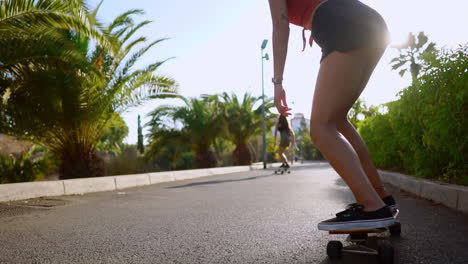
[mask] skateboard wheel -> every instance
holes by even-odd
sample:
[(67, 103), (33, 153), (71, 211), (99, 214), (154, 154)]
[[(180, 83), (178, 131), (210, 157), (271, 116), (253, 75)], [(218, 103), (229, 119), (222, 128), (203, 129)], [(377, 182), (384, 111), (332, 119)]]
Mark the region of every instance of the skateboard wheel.
[(341, 258), (343, 245), (340, 241), (329, 241), (327, 245), (327, 254), (330, 259), (337, 259)]
[(396, 222), (396, 223), (389, 227), (389, 229), (391, 236), (395, 237), (399, 237), (401, 234), (401, 224), (400, 222)]
[(393, 264), (394, 262), (394, 249), (392, 245), (386, 241), (382, 243), (378, 246), (379, 260), (381, 264)]
[(281, 171), (281, 174), (284, 174), (284, 171)]
[(292, 171), (288, 171), (288, 174), (292, 173), (290, 172)]

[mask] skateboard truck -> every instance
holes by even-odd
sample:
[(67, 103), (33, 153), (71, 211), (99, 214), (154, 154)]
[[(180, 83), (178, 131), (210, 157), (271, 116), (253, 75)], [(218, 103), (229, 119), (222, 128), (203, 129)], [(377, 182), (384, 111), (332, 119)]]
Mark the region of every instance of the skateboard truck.
[(327, 245), (327, 254), (330, 259), (337, 259), (341, 258), (343, 252), (347, 253), (371, 255), (378, 256), (380, 264), (394, 264), (394, 247), (387, 241), (381, 240), (377, 242), (377, 247), (370, 245), (370, 238), (368, 234), (373, 233), (382, 233), (388, 230), (393, 237), (398, 237), (401, 233), (401, 224), (397, 222), (390, 227), (385, 228), (362, 230), (345, 230), (329, 231), (329, 234), (349, 234), (347, 241), (352, 243), (351, 245), (344, 247), (342, 241), (329, 241)]

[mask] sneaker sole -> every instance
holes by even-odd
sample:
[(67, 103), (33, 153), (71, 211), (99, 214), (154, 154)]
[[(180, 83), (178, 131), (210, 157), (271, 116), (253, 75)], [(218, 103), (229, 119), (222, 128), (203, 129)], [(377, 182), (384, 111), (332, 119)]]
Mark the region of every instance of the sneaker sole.
[(356, 231), (361, 230), (375, 229), (382, 228), (386, 228), (392, 225), (396, 222), (394, 218), (388, 218), (372, 220), (361, 220), (341, 222), (322, 222), (318, 224), (318, 229), (324, 231), (350, 230)]

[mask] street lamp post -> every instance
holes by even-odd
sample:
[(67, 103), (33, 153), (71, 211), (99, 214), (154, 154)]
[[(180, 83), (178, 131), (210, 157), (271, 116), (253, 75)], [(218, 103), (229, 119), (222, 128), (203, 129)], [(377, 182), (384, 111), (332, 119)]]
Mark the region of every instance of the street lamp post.
[(265, 109), (265, 105), (264, 84), (264, 59), (269, 60), (269, 58), (268, 53), (264, 55), (264, 50), (267, 46), (268, 40), (264, 40), (262, 43), (261, 48), (261, 52), (262, 80), (262, 123), (263, 143), (263, 166), (265, 170), (267, 167), (267, 162), (266, 143), (266, 124)]

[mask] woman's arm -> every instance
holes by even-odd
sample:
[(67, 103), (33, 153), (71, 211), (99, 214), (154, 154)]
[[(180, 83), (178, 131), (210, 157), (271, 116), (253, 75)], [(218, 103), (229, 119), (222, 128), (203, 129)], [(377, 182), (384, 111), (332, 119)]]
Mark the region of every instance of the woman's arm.
[(272, 19), (273, 31), (272, 37), (273, 39), (274, 74), (274, 78), (278, 84), (275, 84), (275, 94), (274, 101), (279, 113), (285, 116), (289, 116), (290, 115), (286, 100), (286, 95), (281, 82), (283, 77), (286, 59), (289, 36), (289, 22), (287, 6), (287, 0), (269, 0)]

